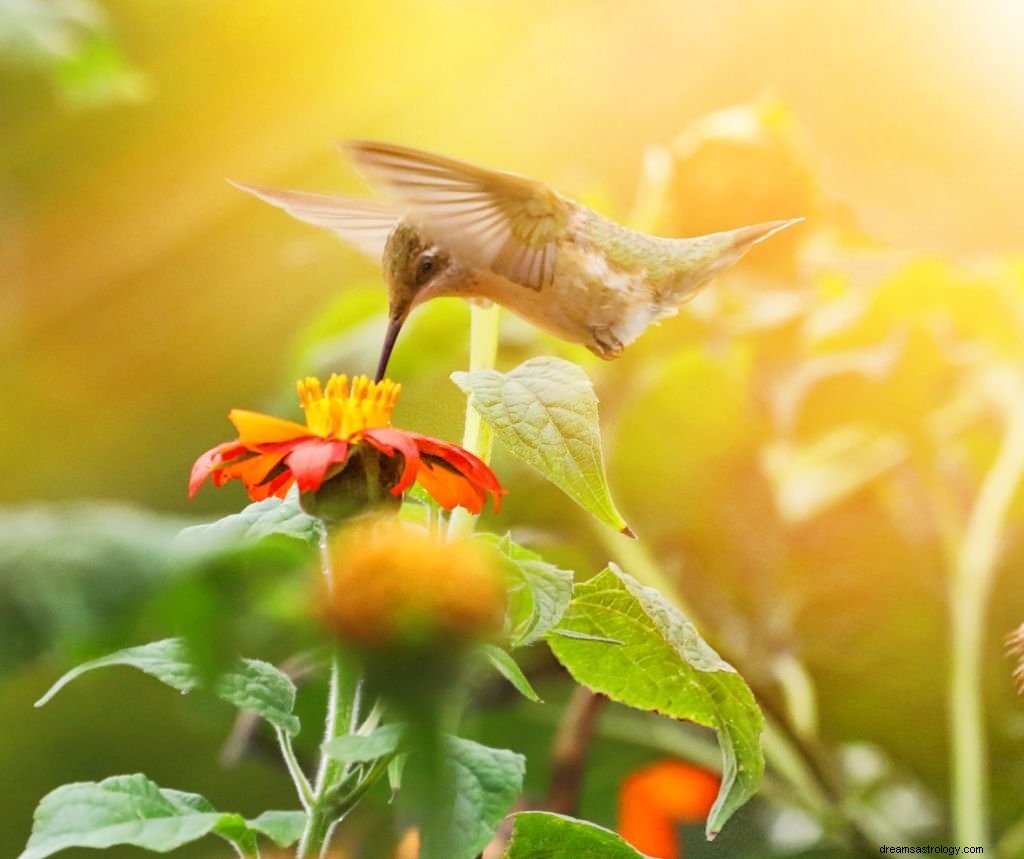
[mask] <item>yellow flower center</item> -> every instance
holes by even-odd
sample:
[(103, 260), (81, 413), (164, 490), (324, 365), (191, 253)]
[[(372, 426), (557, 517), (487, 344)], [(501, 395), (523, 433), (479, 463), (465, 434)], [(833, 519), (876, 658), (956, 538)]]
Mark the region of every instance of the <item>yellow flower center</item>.
[(376, 383), (363, 376), (353, 378), (350, 385), (348, 376), (334, 374), (327, 383), (326, 388), (322, 388), (318, 379), (309, 377), (297, 383), (298, 394), (309, 430), (318, 436), (346, 438), (364, 429), (388, 426), (401, 389), (400, 385), (389, 380)]

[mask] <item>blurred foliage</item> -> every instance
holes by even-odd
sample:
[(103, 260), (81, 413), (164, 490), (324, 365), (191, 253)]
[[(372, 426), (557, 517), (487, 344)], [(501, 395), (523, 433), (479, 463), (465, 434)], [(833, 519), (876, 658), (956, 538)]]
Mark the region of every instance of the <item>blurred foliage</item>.
[(123, 642), (127, 631), (125, 619), (138, 612), (143, 604), (175, 575), (170, 546), (185, 520), (154, 515), (125, 505), (71, 502), (60, 505), (0, 509), (0, 671), (7, 671), (44, 654), (61, 650), (72, 661), (88, 653), (101, 652)]
[(97, 108), (123, 101), (137, 100), (146, 97), (146, 82), (144, 76), (129, 64), (112, 33), (110, 23), (101, 6), (91, 0), (1, 0), (0, 5), (0, 63), (46, 75), (62, 99), (73, 108)]

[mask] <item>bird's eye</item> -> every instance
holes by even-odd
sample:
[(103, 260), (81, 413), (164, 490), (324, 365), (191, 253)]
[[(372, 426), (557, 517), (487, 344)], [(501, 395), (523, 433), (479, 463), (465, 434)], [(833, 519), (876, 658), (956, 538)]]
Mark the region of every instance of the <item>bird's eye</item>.
[(435, 254), (431, 253), (424, 253), (419, 258), (417, 264), (415, 278), (416, 284), (420, 286), (425, 285), (435, 275), (437, 268), (437, 258)]

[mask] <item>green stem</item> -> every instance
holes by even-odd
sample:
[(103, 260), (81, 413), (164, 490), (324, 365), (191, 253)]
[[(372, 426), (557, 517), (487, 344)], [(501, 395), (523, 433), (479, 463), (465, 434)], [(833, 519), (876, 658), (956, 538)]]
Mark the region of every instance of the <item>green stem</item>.
[(258, 846), (254, 846), (251, 850), (245, 848), (236, 842), (229, 840), (229, 843), (232, 847), (236, 855), (242, 859), (260, 859), (260, 855)]
[[(317, 772), (310, 799), (306, 825), (300, 839), (297, 853), (298, 859), (318, 859), (326, 855), (332, 829), (344, 812), (337, 802), (337, 791), (346, 774), (344, 765), (328, 756), (321, 749)], [(324, 735), (324, 744), (342, 734), (358, 717), (361, 678), (351, 665), (344, 665), (340, 650), (334, 646), (331, 657), (329, 683)], [(321, 539), (321, 562), (329, 597), (333, 584), (327, 533)]]
[[(494, 369), (497, 354), (500, 313), (499, 306), (492, 304), (485, 307), (471, 302), (469, 372)], [(492, 429), (467, 402), (462, 446), (485, 462), (489, 463), (493, 441)], [(460, 506), (452, 512), (449, 522), (448, 540), (467, 536), (473, 532), (478, 517)]]
[(297, 794), (304, 810), (308, 813), (313, 802), (313, 790), (298, 761), (293, 748), (290, 736), (280, 728), (275, 729), (280, 750), (290, 776), (296, 789)]
[(1005, 430), (996, 460), (984, 479), (975, 505), (968, 520), (949, 585), (949, 615), (951, 631), (951, 669), (948, 697), (950, 740), (952, 752), (952, 808), (954, 840), (960, 844), (988, 847), (990, 834), (988, 814), (988, 766), (983, 710), (983, 654), (986, 613), (995, 575), (1000, 540), (1009, 506), (1024, 475), (1024, 401), (1020, 383), (1006, 377), (992, 380), (998, 383), (997, 398), (1005, 411)]

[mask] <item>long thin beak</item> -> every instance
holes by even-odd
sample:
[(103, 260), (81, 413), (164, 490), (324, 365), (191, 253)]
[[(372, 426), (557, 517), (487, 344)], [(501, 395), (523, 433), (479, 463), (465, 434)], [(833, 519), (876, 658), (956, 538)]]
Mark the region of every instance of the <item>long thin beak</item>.
[(389, 320), (383, 344), (375, 377), (375, 382), (382, 381), (386, 373), (388, 363), (398, 337), (400, 331), (404, 323), (407, 314), (401, 314), (399, 315), (392, 315)]

